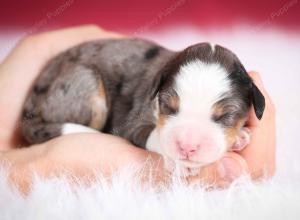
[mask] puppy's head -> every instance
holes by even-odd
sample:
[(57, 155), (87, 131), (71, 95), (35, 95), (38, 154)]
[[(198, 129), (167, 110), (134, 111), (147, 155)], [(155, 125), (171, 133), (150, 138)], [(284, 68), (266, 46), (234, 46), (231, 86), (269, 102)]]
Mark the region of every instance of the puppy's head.
[(249, 76), (237, 57), (229, 50), (217, 45), (213, 46), (207, 43), (202, 43), (190, 47), (179, 53), (163, 68), (154, 81), (152, 94), (152, 98), (157, 101), (158, 105), (157, 123), (156, 126), (158, 130), (161, 149), (164, 155), (187, 167), (196, 167), (206, 165), (219, 159), (225, 151), (231, 148), (236, 142), (240, 130), (244, 125), (251, 106), (253, 103), (256, 115), (260, 120), (264, 110), (264, 98)]

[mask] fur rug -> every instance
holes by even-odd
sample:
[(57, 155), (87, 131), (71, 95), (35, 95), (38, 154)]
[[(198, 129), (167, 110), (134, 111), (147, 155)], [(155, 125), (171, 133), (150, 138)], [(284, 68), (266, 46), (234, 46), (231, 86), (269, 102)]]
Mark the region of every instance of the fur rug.
[[(265, 30), (245, 28), (238, 28), (228, 31), (208, 32), (204, 33), (192, 27), (181, 27), (177, 29), (166, 30), (159, 33), (143, 34), (143, 36), (157, 41), (170, 48), (179, 49), (190, 44), (203, 41), (209, 41), (223, 45), (233, 50), (240, 58), (247, 70), (256, 70), (260, 72), (266, 87), (274, 101), (277, 109), (277, 172), (273, 179), (257, 183), (251, 182), (247, 177), (243, 177), (233, 183), (229, 189), (209, 192), (202, 189), (185, 187), (179, 182), (175, 182), (170, 190), (162, 190), (159, 194), (149, 187), (142, 188), (131, 179), (127, 169), (115, 175), (112, 185), (108, 185), (100, 176), (97, 182), (88, 187), (84, 186), (71, 187), (64, 178), (56, 178), (48, 180), (44, 180), (36, 176), (33, 184), (31, 193), (26, 197), (21, 196), (15, 188), (7, 185), (5, 169), (0, 169), (0, 220), (23, 219), (75, 219), (121, 219), (125, 220), (142, 219), (170, 219), (174, 220), (191, 219), (231, 219), (282, 219), (293, 220), (300, 219), (300, 149), (298, 139), (298, 128), (300, 128), (300, 98), (300, 35), (279, 30)], [(18, 38), (18, 34), (7, 35), (0, 37), (0, 45), (7, 45), (0, 53), (0, 61)]]

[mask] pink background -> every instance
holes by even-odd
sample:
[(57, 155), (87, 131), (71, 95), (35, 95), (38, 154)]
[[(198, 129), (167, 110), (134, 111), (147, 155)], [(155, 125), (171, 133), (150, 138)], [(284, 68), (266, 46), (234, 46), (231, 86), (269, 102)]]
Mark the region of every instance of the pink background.
[[(105, 1), (101, 0), (92, 0), (88, 1), (80, 0), (50, 0), (46, 1), (36, 0), (0, 0), (0, 27), (2, 30), (13, 29), (26, 29), (30, 28), (39, 31), (46, 29), (89, 23), (95, 23), (105, 28), (128, 33), (146, 31), (154, 31), (170, 25), (177, 25), (188, 24), (200, 27), (201, 29), (226, 27), (242, 23), (247, 23), (257, 27), (261, 26), (274, 27), (278, 27), (291, 30), (300, 30), (300, 7), (299, 0), (278, 0), (270, 1), (248, 0), (228, 0), (224, 1), (210, 0), (154, 0), (150, 1), (134, 0), (126, 0), (122, 1), (114, 0)], [(56, 14), (55, 13), (60, 7), (61, 12)]]

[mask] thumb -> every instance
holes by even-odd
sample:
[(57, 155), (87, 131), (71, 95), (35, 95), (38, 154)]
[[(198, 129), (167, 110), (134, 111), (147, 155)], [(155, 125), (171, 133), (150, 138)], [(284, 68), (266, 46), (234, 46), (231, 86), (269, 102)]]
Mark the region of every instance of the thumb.
[(233, 152), (228, 152), (224, 154), (224, 155), (220, 160), (214, 163), (209, 165), (202, 168), (199, 175), (195, 176), (189, 177), (188, 181), (190, 184), (194, 184), (199, 183), (199, 178), (202, 183), (213, 186), (223, 187), (227, 187), (233, 181), (239, 177), (243, 174), (247, 172), (248, 168), (246, 161), (238, 154)]
[(239, 155), (239, 154), (231, 152), (224, 154), (224, 157), (219, 160), (216, 165), (217, 173), (217, 185), (222, 187), (226, 187), (227, 186), (243, 174), (247, 172), (248, 168), (247, 164), (244, 158)]

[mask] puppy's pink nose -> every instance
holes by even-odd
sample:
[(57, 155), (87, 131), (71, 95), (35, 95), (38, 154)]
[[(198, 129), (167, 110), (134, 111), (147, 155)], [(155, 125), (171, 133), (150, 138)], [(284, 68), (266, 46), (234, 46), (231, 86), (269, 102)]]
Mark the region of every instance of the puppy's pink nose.
[(184, 156), (191, 156), (195, 155), (198, 150), (200, 147), (200, 145), (188, 143), (185, 143), (177, 142), (177, 145), (179, 153)]

